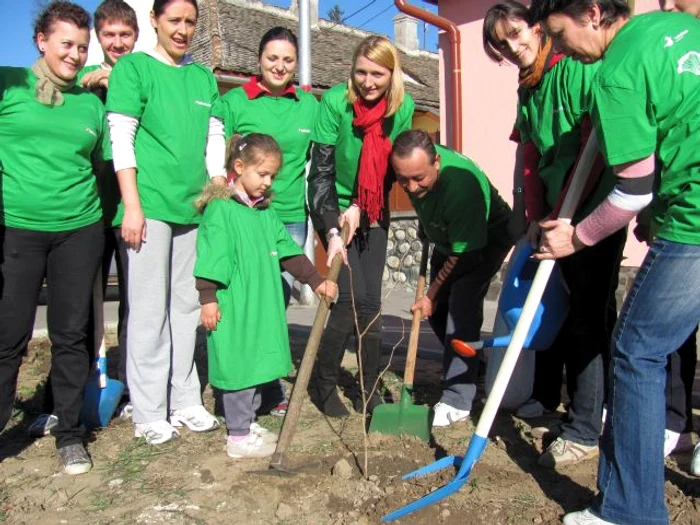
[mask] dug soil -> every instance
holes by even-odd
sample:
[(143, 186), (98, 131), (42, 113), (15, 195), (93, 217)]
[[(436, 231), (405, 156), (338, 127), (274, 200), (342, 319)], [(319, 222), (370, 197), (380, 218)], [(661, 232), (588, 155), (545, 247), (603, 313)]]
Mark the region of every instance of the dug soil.
[[(86, 475), (71, 477), (58, 472), (53, 438), (28, 439), (26, 428), (41, 410), (44, 384), (49, 367), (49, 343), (41, 339), (31, 343), (21, 371), (16, 408), (9, 426), (0, 438), (0, 522), (16, 524), (140, 524), (163, 523), (204, 524), (276, 524), (345, 525), (378, 523), (382, 516), (441, 487), (455, 475), (453, 470), (407, 482), (400, 476), (447, 455), (463, 455), (483, 405), (477, 403), (472, 420), (434, 431), (431, 444), (407, 437), (371, 434), (365, 443), (362, 415), (355, 414), (344, 420), (328, 420), (309, 401), (305, 402), (288, 462), (300, 471), (290, 477), (271, 474), (266, 460), (233, 461), (225, 454), (225, 429), (199, 434), (183, 430), (179, 439), (156, 447), (134, 439), (132, 424), (129, 420), (115, 419), (108, 428), (86, 435), (95, 468)], [(505, 413), (498, 415), (488, 448), (461, 491), (396, 523), (435, 525), (558, 524), (565, 512), (584, 508), (594, 495), (597, 464), (595, 460), (553, 471), (537, 465), (537, 458), (551, 433), (542, 436), (541, 426), (556, 431), (561, 412), (526, 422)], [(686, 450), (666, 460), (666, 497), (672, 523), (700, 524), (700, 480), (687, 475), (692, 452)], [(438, 361), (419, 361), (416, 389), (418, 403), (433, 404), (438, 400), (440, 365)], [(384, 395), (398, 399), (403, 360), (395, 357), (384, 378)], [(342, 386), (351, 408), (355, 369), (347, 367)], [(263, 415), (259, 423), (278, 432), (281, 419)], [(306, 341), (292, 335), (292, 345), (297, 364)], [(210, 387), (204, 389), (205, 404), (213, 411), (214, 401)], [(206, 381), (205, 357), (200, 360), (200, 373)], [(110, 349), (110, 357), (119, 355), (115, 348)]]

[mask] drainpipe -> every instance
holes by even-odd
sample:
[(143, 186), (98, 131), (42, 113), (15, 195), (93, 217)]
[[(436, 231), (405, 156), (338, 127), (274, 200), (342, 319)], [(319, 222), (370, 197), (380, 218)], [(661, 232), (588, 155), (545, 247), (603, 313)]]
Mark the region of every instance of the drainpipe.
[(395, 0), (395, 5), (400, 11), (413, 17), (422, 20), (443, 30), (447, 33), (450, 41), (450, 59), (452, 67), (452, 95), (450, 103), (445, 114), (450, 114), (455, 116), (452, 121), (452, 131), (448, 145), (459, 152), (462, 148), (462, 85), (461, 62), (461, 37), (459, 29), (453, 22), (419, 7), (409, 4), (404, 0)]
[[(311, 76), (311, 12), (310, 0), (299, 0), (299, 8), (298, 12), (299, 20), (299, 82), (301, 89), (310, 92), (312, 83)], [(311, 262), (315, 264), (315, 236), (313, 227), (309, 217), (307, 220), (307, 236), (304, 246), (304, 253)], [(315, 304), (315, 296), (312, 289), (307, 285), (302, 285), (300, 291), (299, 303), (305, 306), (309, 306)], [(308, 181), (308, 175), (310, 164), (307, 162), (306, 171), (306, 178)], [(308, 190), (308, 182), (304, 187)]]

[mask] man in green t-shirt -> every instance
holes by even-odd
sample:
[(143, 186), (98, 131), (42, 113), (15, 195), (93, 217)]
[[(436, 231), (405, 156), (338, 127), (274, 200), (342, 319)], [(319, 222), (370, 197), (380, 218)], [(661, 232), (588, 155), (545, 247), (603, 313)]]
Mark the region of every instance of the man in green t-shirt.
[(138, 38), (139, 30), (136, 14), (132, 7), (122, 1), (106, 0), (99, 5), (94, 14), (95, 26), (95, 32), (103, 53), (103, 62), (97, 65), (87, 66), (79, 73), (78, 78), (82, 86), (95, 92), (104, 102), (112, 68), (119, 58), (132, 52)]
[(416, 130), (402, 132), (394, 141), (391, 160), (398, 182), (407, 193), (417, 213), (421, 227), (427, 238), (435, 244), (431, 261), (431, 284), (425, 296), (412, 306), (412, 312), (420, 309), (423, 316), (428, 318), (435, 333), (444, 342), (443, 359), (443, 391), (441, 399), (434, 407), (433, 427), (446, 426), (469, 416), (476, 391), (479, 357), (465, 358), (455, 353), (451, 346), (452, 339), (472, 341), (479, 339), (483, 316), (483, 304), (491, 279), (500, 268), (513, 243), (506, 230), (511, 210), (475, 163), (456, 152), (445, 147), (435, 145), (425, 132)]

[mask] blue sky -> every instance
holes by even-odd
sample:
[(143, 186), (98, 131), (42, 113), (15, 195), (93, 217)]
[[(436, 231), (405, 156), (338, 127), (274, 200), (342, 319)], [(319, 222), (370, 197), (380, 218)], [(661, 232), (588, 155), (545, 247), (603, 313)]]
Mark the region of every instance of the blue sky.
[[(31, 39), (32, 33), (33, 17), (38, 0), (0, 0), (0, 65), (27, 66), (33, 63), (37, 55)], [(319, 0), (319, 17), (327, 18), (326, 13), (337, 3), (344, 12), (344, 16), (349, 18), (346, 23), (352, 26), (361, 26), (362, 29), (383, 33), (393, 37), (393, 24), (392, 19), (398, 12), (392, 0)], [(425, 49), (436, 52), (437, 32), (435, 28), (428, 26)], [(73, 0), (92, 12), (102, 0)], [(268, 3), (282, 7), (288, 8), (291, 0), (264, 0)], [(421, 6), (435, 11), (436, 7), (422, 2), (416, 2)], [(419, 38), (423, 46), (422, 22), (419, 26)], [(353, 15), (356, 11), (364, 7), (361, 11)]]

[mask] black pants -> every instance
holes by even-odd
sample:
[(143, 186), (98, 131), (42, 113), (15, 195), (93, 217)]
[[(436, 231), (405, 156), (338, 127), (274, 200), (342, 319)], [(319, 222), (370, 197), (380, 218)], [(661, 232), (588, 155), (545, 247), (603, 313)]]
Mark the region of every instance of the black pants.
[(678, 433), (689, 432), (693, 431), (692, 422), (692, 395), (697, 357), (696, 337), (697, 333), (697, 327), (679, 349), (668, 357), (667, 368), (667, 378), (665, 394), (666, 398), (666, 424), (665, 428)]
[[(607, 367), (610, 353), (610, 341), (615, 319), (611, 307), (617, 285), (622, 254), (626, 238), (626, 229), (622, 229), (596, 245), (559, 260), (560, 267), (570, 291), (570, 312), (552, 349), (548, 351), (554, 362), (563, 357), (566, 367), (568, 388), (570, 399), (567, 421), (562, 425), (562, 438), (587, 446), (597, 445), (601, 429), (602, 410), (606, 394)], [(556, 377), (543, 378), (542, 359), (536, 362), (537, 380), (556, 384)], [(542, 403), (551, 408), (551, 403)]]
[[(480, 357), (465, 358), (455, 353), (450, 344), (453, 338), (469, 341), (479, 341), (483, 319), (483, 310), (484, 302), (491, 280), (500, 268), (512, 245), (509, 237), (504, 230), (503, 234), (490, 241), (489, 245), (482, 250), (483, 260), (478, 266), (468, 273), (443, 285), (436, 299), (433, 313), (428, 320), (436, 335), (443, 343), (443, 389), (440, 401), (461, 410), (471, 410), (476, 391), (476, 381), (478, 377)], [(431, 281), (436, 276), (446, 261), (446, 256), (434, 249), (431, 261)]]
[(353, 298), (360, 328), (365, 334), (362, 339), (362, 353), (366, 390), (370, 391), (378, 376), (381, 353), (381, 300), (382, 278), (386, 256), (388, 232), (384, 227), (374, 227), (364, 233), (359, 230), (347, 250), (347, 256), (350, 267), (343, 266), (338, 279), (339, 294), (337, 303), (332, 308), (320, 346), (316, 373), (318, 384), (322, 390), (334, 388), (338, 380), (343, 354), (351, 335), (355, 333), (355, 318), (353, 310)]
[(100, 264), (104, 241), (102, 221), (79, 229), (61, 232), (43, 232), (4, 227), (0, 231), (2, 239), (0, 258), (0, 375), (0, 430), (4, 429), (10, 418), (15, 395), (18, 373), (23, 354), (31, 337), (40, 288), (45, 277), (47, 282), (47, 317), (52, 356), (52, 388), (55, 401), (55, 413), (60, 420), (53, 432), (58, 447), (82, 442), (82, 436), (78, 420), (90, 364), (87, 346), (87, 329), (93, 283)]
[[(118, 282), (119, 305), (118, 310), (118, 339), (120, 359), (119, 358), (118, 378), (125, 386), (124, 396), (128, 396), (128, 390), (126, 374), (126, 340), (128, 316), (128, 303), (126, 290), (125, 277), (128, 267), (128, 260), (124, 250), (118, 249), (121, 238), (120, 229), (108, 227), (104, 231), (104, 248), (101, 265), (103, 297), (106, 293), (108, 279), (113, 256), (116, 263)], [(90, 358), (90, 363), (94, 362), (96, 349), (96, 344), (94, 339), (95, 331), (94, 307), (91, 303), (87, 333), (87, 347)], [(51, 385), (51, 373), (50, 371), (46, 384), (42, 412), (51, 415), (54, 411), (54, 400)]]

